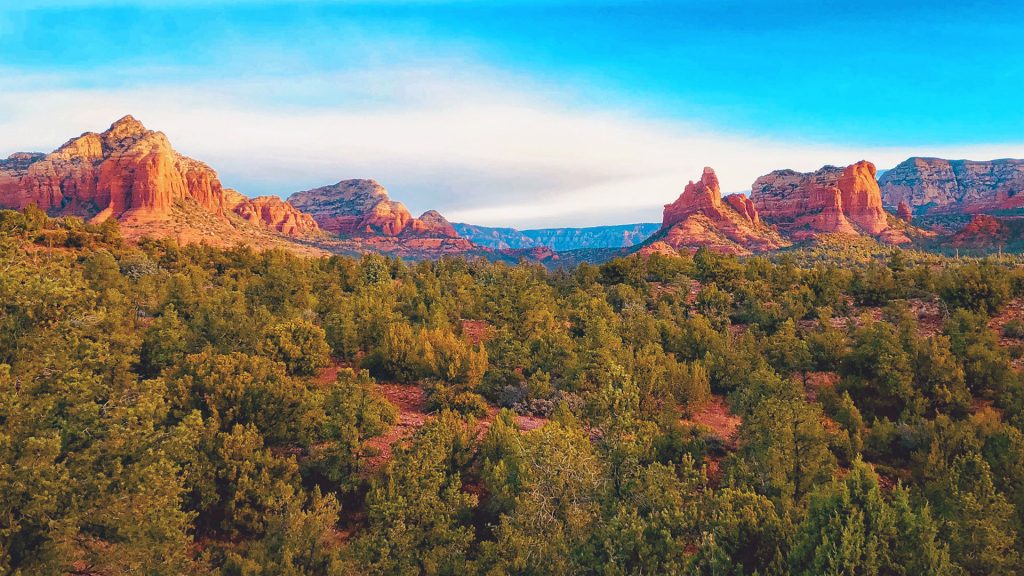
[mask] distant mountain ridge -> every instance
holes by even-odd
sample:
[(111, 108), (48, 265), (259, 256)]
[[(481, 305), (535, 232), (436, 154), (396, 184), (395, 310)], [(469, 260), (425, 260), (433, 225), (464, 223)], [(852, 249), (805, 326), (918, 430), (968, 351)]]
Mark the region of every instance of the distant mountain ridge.
[(576, 250), (600, 248), (629, 248), (640, 244), (661, 227), (656, 223), (643, 223), (586, 227), (549, 228), (521, 230), (513, 228), (479, 226), (463, 223), (454, 223), (453, 226), (458, 235), (467, 239), (478, 245), (498, 250), (510, 249), (515, 250), (543, 247), (560, 252)]
[(896, 206), (901, 202), (906, 202), (915, 214), (936, 213), (958, 213), (965, 214), (1024, 208), (1024, 160), (1011, 158), (982, 161), (960, 160), (920, 157), (911, 157), (878, 178), (885, 206)]

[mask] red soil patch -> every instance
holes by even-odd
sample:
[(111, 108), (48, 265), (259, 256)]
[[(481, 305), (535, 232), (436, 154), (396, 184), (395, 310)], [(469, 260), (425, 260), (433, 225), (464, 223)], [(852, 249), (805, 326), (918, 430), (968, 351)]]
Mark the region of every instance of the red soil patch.
[[(685, 424), (696, 425), (710, 430), (712, 434), (721, 439), (726, 450), (731, 452), (738, 448), (738, 431), (742, 421), (740, 417), (730, 413), (724, 398), (713, 394), (712, 398), (693, 413), (690, 418), (681, 420)], [(722, 482), (721, 458), (709, 454), (706, 464), (706, 475), (709, 482), (712, 486), (717, 486)]]
[(919, 325), (919, 335), (923, 337), (931, 337), (941, 332), (945, 319), (945, 314), (943, 309), (938, 301), (931, 301), (913, 300), (909, 302), (912, 311), (917, 317)]
[(354, 368), (354, 366), (347, 362), (342, 362), (333, 364), (321, 370), (317, 375), (315, 379), (315, 382), (320, 385), (328, 385), (334, 383), (340, 370), (348, 368)]
[(394, 448), (400, 442), (407, 439), (426, 422), (428, 416), (425, 410), (426, 402), (425, 395), (422, 389), (414, 385), (402, 385), (390, 383), (380, 383), (378, 387), (383, 396), (399, 410), (398, 421), (385, 434), (370, 439), (366, 442), (366, 446), (373, 455), (366, 460), (364, 470), (369, 473), (378, 470), (392, 457)]
[[(996, 333), (1001, 347), (1006, 348), (1022, 345), (1024, 345), (1024, 339), (1019, 339), (1007, 337), (1003, 335), (1003, 329), (1006, 324), (1013, 320), (1024, 320), (1024, 299), (1018, 298), (1013, 298), (1005, 307), (998, 316), (991, 319), (988, 326)], [(1024, 357), (1012, 359), (1011, 363), (1014, 368), (1019, 370), (1024, 368)]]
[(487, 342), (490, 338), (492, 330), (488, 322), (481, 320), (476, 320), (462, 319), (461, 324), (462, 336), (471, 344), (475, 346)]
[[(416, 385), (405, 385), (393, 383), (379, 383), (378, 388), (383, 396), (398, 409), (398, 421), (383, 435), (369, 439), (366, 443), (367, 449), (374, 454), (364, 461), (363, 472), (369, 474), (378, 470), (391, 459), (395, 448), (408, 439), (433, 416), (426, 410), (427, 402), (423, 389)], [(532, 416), (516, 416), (517, 427), (522, 431), (530, 431), (542, 427), (548, 419)], [(478, 421), (476, 426), (478, 437), (482, 436), (489, 428), (498, 414), (498, 408), (489, 407), (486, 416)]]
[(702, 285), (699, 281), (691, 279), (688, 286), (687, 303), (691, 306), (695, 305), (696, 300), (698, 295), (702, 288)]
[(816, 401), (819, 393), (822, 389), (827, 389), (834, 388), (839, 379), (839, 375), (833, 372), (807, 372), (805, 382), (805, 392), (807, 400), (811, 402)]
[(528, 432), (529, 431), (535, 430), (545, 425), (549, 419), (540, 417), (519, 415), (516, 418), (517, 425), (520, 431)]
[(691, 418), (682, 420), (685, 423), (701, 425), (709, 429), (717, 436), (731, 449), (735, 449), (739, 427), (742, 421), (740, 417), (730, 413), (724, 398), (713, 394), (710, 400), (692, 414)]
[(728, 330), (731, 336), (735, 339), (737, 339), (741, 337), (749, 331), (749, 324), (731, 324), (728, 326)]
[(342, 367), (341, 365), (333, 365), (324, 369), (317, 375), (316, 382), (321, 385), (327, 385), (336, 381), (338, 374)]

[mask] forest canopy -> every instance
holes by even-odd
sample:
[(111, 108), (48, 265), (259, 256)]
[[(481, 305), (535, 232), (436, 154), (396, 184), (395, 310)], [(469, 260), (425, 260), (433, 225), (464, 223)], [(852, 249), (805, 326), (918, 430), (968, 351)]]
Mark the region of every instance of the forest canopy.
[(164, 240), (123, 243), (115, 223), (96, 226), (31, 211), (0, 211), (0, 573), (14, 574), (430, 575), (573, 574), (819, 575), (824, 574), (1019, 574), (1024, 570), (1024, 392), (1019, 371), (1024, 350), (1024, 271), (1018, 258), (953, 259), (873, 245), (824, 245), (746, 259), (699, 251), (691, 257), (631, 257), (559, 270), (452, 258), (412, 263), (380, 256), (303, 258), (281, 250), (219, 249)]

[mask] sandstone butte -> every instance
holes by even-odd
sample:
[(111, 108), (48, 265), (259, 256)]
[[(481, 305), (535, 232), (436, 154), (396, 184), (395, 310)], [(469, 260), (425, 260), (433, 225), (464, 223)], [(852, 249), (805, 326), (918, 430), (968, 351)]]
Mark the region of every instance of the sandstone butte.
[(950, 160), (935, 158), (911, 157), (883, 174), (878, 180), (886, 206), (895, 206), (902, 202), (906, 202), (915, 214), (934, 213), (957, 213), (968, 214), (999, 210), (1010, 210), (1024, 207), (1024, 159), (1002, 159), (986, 161)]
[(0, 162), (0, 207), (18, 209), (34, 204), (52, 216), (78, 216), (97, 223), (110, 218), (118, 219), (127, 235), (172, 233), (183, 241), (223, 239), (224, 234), (240, 240), (229, 213), (237, 213), (250, 222), (289, 236), (301, 236), (319, 232), (314, 221), (278, 199), (266, 198), (248, 199), (234, 191), (225, 191), (215, 171), (207, 165), (177, 153), (163, 133), (146, 129), (141, 122), (129, 115), (118, 120), (102, 133), (87, 132), (70, 140), (50, 154), (18, 153)]
[(911, 241), (902, 230), (890, 225), (887, 214), (883, 208), (880, 189), (875, 177), (877, 172), (875, 166), (866, 160), (844, 167), (826, 166), (815, 172), (801, 173), (791, 170), (778, 170), (758, 178), (752, 186), (751, 199), (762, 219), (796, 240), (803, 240), (825, 234), (838, 234), (855, 235), (863, 233), (895, 245)]
[(335, 184), (294, 193), (289, 198), (289, 202), (296, 207), (312, 215), (323, 230), (343, 236), (386, 237), (459, 238), (453, 226), (439, 213), (432, 210), (415, 219), (403, 203), (390, 199), (387, 190), (374, 180), (362, 179), (342, 180)]
[(743, 255), (775, 249), (789, 245), (777, 232), (764, 224), (754, 204), (746, 197), (740, 194), (732, 194), (722, 199), (718, 178), (712, 168), (706, 166), (699, 181), (689, 182), (678, 199), (664, 208), (662, 226), (638, 252), (643, 255), (655, 253), (664, 254), (671, 250), (693, 251), (702, 246), (718, 252)]

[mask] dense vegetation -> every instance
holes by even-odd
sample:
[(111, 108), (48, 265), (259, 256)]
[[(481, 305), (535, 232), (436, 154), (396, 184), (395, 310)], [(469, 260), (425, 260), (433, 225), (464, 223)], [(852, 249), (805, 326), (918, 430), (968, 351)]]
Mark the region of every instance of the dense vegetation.
[[(1015, 365), (1023, 323), (989, 323), (1024, 293), (1024, 272), (1009, 259), (953, 260), (901, 251), (832, 248), (741, 260), (700, 251), (692, 258), (630, 258), (563, 271), (454, 259), (412, 264), (384, 258), (300, 258), (281, 251), (222, 250), (163, 241), (122, 244), (115, 225), (91, 226), (29, 212), (0, 214), (0, 572), (20, 574), (476, 574), (937, 575), (1022, 573), (1024, 539), (1024, 390)], [(370, 440), (390, 430), (399, 416), (376, 382), (380, 380), (424, 388), (433, 415), (379, 467)], [(722, 397), (741, 422), (735, 436), (723, 435), (693, 416)], [(516, 414), (545, 418), (544, 426), (523, 432)], [(921, 309), (934, 311), (934, 326), (918, 322)], [(335, 378), (322, 378), (329, 365), (342, 365)]]

